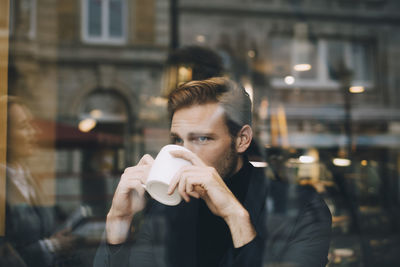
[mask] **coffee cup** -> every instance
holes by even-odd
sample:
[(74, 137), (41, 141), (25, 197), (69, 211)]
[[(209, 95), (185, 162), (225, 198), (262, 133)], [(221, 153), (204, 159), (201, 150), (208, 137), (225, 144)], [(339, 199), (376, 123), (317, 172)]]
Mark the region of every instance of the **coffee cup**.
[(175, 145), (165, 145), (160, 151), (154, 161), (149, 173), (145, 186), (146, 190), (151, 196), (153, 198), (159, 202), (166, 205), (173, 206), (177, 205), (181, 202), (182, 198), (176, 188), (170, 196), (167, 192), (170, 184), (175, 175), (182, 167), (187, 165), (191, 165), (191, 162), (183, 159), (174, 157), (170, 153), (170, 151), (178, 150), (182, 150), (190, 152), (189, 150), (181, 146)]

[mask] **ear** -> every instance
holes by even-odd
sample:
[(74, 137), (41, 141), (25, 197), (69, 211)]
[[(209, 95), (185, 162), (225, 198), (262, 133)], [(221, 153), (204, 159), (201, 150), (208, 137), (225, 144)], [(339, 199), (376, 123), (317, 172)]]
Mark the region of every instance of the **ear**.
[(252, 138), (253, 133), (252, 132), (252, 128), (248, 125), (244, 125), (238, 133), (236, 139), (236, 150), (238, 153), (242, 153), (245, 152), (250, 145)]

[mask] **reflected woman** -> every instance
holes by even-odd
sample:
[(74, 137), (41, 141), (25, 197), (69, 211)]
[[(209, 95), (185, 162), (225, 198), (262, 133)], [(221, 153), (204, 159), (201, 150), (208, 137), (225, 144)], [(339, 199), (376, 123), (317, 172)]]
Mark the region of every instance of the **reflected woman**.
[(76, 242), (76, 238), (69, 234), (67, 229), (53, 234), (55, 224), (54, 207), (44, 205), (44, 195), (36, 181), (34, 179), (26, 163), (26, 159), (34, 154), (37, 141), (37, 131), (32, 122), (33, 117), (30, 111), (27, 107), (19, 98), (9, 96), (0, 100), (8, 102), (7, 141), (6, 194), (6, 239), (16, 250), (28, 266), (54, 266), (59, 256), (73, 247)]

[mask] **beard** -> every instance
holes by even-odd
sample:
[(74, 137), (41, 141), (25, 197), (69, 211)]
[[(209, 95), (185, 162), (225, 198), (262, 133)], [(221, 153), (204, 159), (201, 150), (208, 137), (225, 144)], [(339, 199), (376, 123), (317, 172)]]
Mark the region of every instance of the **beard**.
[(234, 140), (232, 140), (231, 145), (229, 151), (227, 151), (226, 156), (223, 160), (222, 158), (216, 169), (217, 171), (223, 180), (224, 180), (232, 176), (236, 172), (238, 164), (239, 164), (239, 159), (240, 155), (237, 153)]

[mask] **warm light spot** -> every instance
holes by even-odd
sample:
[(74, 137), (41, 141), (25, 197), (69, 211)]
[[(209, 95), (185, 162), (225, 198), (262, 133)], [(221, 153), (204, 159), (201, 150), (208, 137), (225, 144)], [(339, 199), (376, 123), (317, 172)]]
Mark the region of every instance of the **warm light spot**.
[(294, 66), (294, 70), (297, 71), (302, 72), (311, 70), (312, 66), (309, 64), (298, 64)]
[(364, 87), (362, 86), (353, 86), (349, 88), (349, 91), (352, 93), (361, 93), (365, 91)]
[(167, 106), (167, 99), (162, 97), (151, 97), (150, 100), (151, 103), (156, 106), (165, 107)]
[(334, 158), (333, 160), (333, 164), (336, 166), (345, 167), (350, 165), (351, 164), (351, 160), (344, 158)]
[(98, 109), (95, 109), (91, 111), (90, 114), (93, 118), (99, 118), (103, 115), (102, 111)]
[(367, 166), (368, 163), (367, 160), (362, 160), (361, 163), (362, 166)]
[(296, 79), (292, 76), (287, 76), (284, 78), (284, 82), (289, 85), (290, 85), (294, 84), (295, 80)]
[(184, 82), (188, 81), (192, 79), (192, 69), (187, 67), (181, 66), (178, 70), (178, 81), (180, 82)]
[(255, 51), (254, 50), (250, 50), (248, 51), (248, 55), (250, 58), (254, 58), (255, 56)]
[(353, 249), (347, 248), (338, 248), (340, 249), (335, 249), (333, 250), (333, 254), (336, 256), (342, 257), (346, 258), (345, 257), (349, 258), (347, 257), (352, 257), (354, 254), (355, 253)]
[(311, 163), (315, 162), (315, 158), (311, 156), (309, 156), (303, 155), (299, 157), (299, 161), (302, 163)]
[(200, 43), (204, 43), (205, 41), (205, 36), (203, 35), (197, 35), (196, 37), (196, 41)]
[(262, 100), (259, 107), (258, 114), (260, 119), (262, 120), (266, 120), (268, 117), (268, 108), (269, 104), (267, 98), (266, 98)]
[(88, 132), (93, 129), (96, 125), (97, 124), (96, 120), (91, 118), (88, 118), (81, 121), (80, 122), (78, 126), (79, 130), (83, 132)]

